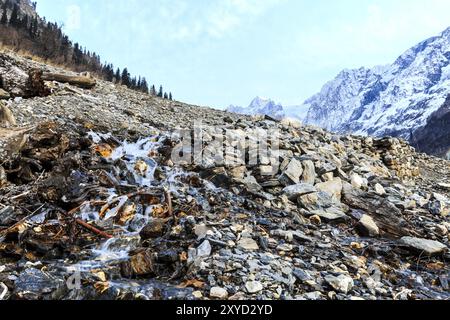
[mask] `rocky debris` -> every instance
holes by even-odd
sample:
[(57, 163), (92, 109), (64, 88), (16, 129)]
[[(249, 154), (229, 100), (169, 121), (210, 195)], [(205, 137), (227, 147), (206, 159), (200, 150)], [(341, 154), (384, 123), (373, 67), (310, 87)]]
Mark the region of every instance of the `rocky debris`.
[(364, 214), (360, 220), (359, 221), (358, 226), (361, 233), (364, 236), (374, 237), (379, 236), (380, 232), (380, 231), (377, 225), (370, 215)]
[(282, 184), (286, 186), (292, 185), (293, 184), (297, 184), (300, 182), (300, 178), (303, 172), (303, 168), (301, 162), (294, 158), (289, 162), (289, 163), (283, 173), (280, 177), (279, 179)]
[(218, 287), (212, 287), (210, 293), (210, 297), (213, 298), (217, 299), (224, 300), (228, 298), (228, 293), (226, 289)]
[(333, 180), (317, 184), (315, 187), (317, 190), (326, 193), (331, 196), (334, 200), (339, 201), (341, 200), (342, 188), (343, 188), (342, 183), (342, 179), (338, 178), (333, 179)]
[[(0, 129), (0, 291), (6, 298), (35, 299), (309, 299), (366, 300), (419, 299), (448, 299), (449, 243), (447, 207), (450, 195), (445, 185), (450, 179), (449, 162), (417, 153), (400, 140), (380, 139), (334, 135), (321, 129), (284, 123), (262, 118), (250, 118), (158, 99), (98, 80), (93, 89), (74, 88), (69, 84), (45, 83), (53, 88), (50, 96), (8, 101), (8, 106), (16, 118), (17, 127)], [(259, 157), (257, 162), (216, 163), (217, 134), (207, 130), (203, 148), (209, 152), (200, 163), (174, 162), (171, 154), (180, 149), (181, 140), (174, 128), (183, 126), (191, 134), (192, 122), (199, 119), (221, 132), (231, 132), (235, 139), (223, 157), (237, 158), (247, 132), (278, 130), (279, 149)], [(10, 56), (8, 61), (24, 71), (38, 67), (46, 72), (64, 73), (57, 69)], [(78, 279), (81, 290), (75, 290), (65, 282)], [(427, 251), (438, 253), (420, 259)], [(254, 149), (247, 148), (249, 160)]]
[(421, 254), (432, 255), (440, 254), (448, 250), (447, 246), (437, 241), (430, 240), (411, 237), (404, 237), (400, 239), (400, 243), (408, 247), (417, 252), (420, 252)]
[(317, 176), (315, 171), (315, 167), (314, 163), (310, 160), (306, 160), (302, 162), (304, 170), (303, 171), (302, 178), (302, 182), (308, 184), (314, 185)]
[(141, 239), (146, 240), (160, 237), (163, 235), (166, 228), (167, 221), (163, 219), (161, 219), (155, 218), (157, 219), (151, 219), (153, 220), (150, 222), (141, 230), (140, 235)]
[(8, 100), (10, 98), (10, 94), (4, 90), (0, 88), (0, 100)]
[(242, 239), (238, 241), (238, 247), (244, 250), (252, 251), (260, 249), (256, 241), (250, 238), (242, 238)]
[(16, 126), (16, 124), (17, 124), (14, 116), (9, 108), (0, 101), (0, 125)]
[(344, 275), (334, 276), (330, 275), (325, 277), (325, 280), (331, 287), (339, 292), (346, 294), (353, 288), (354, 284), (354, 282), (352, 278), (348, 276)]
[(257, 293), (263, 290), (263, 286), (260, 282), (256, 281), (248, 281), (250, 282), (246, 282), (245, 287), (248, 293), (253, 294)]
[(294, 201), (300, 197), (307, 194), (316, 193), (317, 189), (311, 184), (301, 183), (302, 184), (298, 184), (287, 187), (283, 189), (283, 193), (286, 195), (289, 200)]

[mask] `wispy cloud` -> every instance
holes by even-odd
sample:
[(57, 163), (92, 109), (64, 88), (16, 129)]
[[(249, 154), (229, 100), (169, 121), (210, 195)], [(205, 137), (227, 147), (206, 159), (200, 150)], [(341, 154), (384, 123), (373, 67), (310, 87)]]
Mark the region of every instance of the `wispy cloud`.
[(174, 0), (172, 1), (165, 1), (160, 10), (162, 17), (170, 19), (175, 29), (170, 31), (167, 35), (170, 39), (179, 40), (192, 40), (202, 36), (206, 36), (214, 38), (221, 38), (231, 33), (246, 24), (250, 23), (273, 7), (286, 0), (223, 0), (207, 1), (203, 7), (193, 9), (189, 7), (188, 0)]
[(66, 19), (65, 24), (66, 30), (71, 31), (77, 30), (80, 29), (81, 25), (81, 8), (77, 5), (70, 5), (66, 7)]

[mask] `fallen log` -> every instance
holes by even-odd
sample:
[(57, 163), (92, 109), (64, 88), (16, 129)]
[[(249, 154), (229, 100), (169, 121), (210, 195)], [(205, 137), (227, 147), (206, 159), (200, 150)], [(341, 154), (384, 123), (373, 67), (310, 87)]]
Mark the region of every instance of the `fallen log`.
[(70, 76), (61, 74), (49, 73), (43, 73), (42, 78), (43, 80), (48, 81), (54, 81), (63, 83), (67, 83), (78, 87), (86, 89), (90, 89), (94, 87), (96, 85), (96, 81), (95, 79), (83, 76)]

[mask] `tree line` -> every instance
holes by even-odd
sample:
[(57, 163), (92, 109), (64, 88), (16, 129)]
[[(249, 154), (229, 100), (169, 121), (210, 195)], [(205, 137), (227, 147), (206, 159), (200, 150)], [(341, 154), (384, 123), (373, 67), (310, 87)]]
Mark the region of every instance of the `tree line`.
[[(155, 85), (149, 85), (145, 77), (137, 76), (132, 76), (127, 69), (114, 68), (112, 63), (102, 63), (100, 57), (97, 53), (89, 51), (78, 43), (73, 43), (63, 32), (61, 27), (57, 23), (47, 22), (45, 18), (41, 19), (38, 15), (30, 16), (22, 12), (19, 6), (15, 0), (3, 0), (0, 9), (1, 14), (0, 21), (0, 28), (2, 28), (2, 32), (0, 32), (0, 41), (7, 45), (12, 46), (16, 49), (27, 51), (46, 60), (63, 65), (78, 72), (88, 71), (107, 81), (124, 85), (133, 90), (138, 91), (160, 97), (166, 99), (173, 100), (172, 93), (166, 93), (161, 85), (157, 91)], [(33, 6), (35, 9), (35, 2)]]

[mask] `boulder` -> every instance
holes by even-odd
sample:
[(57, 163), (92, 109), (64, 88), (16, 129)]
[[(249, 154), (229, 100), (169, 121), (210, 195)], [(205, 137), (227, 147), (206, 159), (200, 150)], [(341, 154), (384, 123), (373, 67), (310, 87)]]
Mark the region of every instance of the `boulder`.
[(295, 184), (297, 184), (300, 182), (300, 178), (303, 172), (303, 168), (301, 162), (294, 158), (293, 158), (288, 165), (281, 176), (280, 176), (279, 180), (283, 185), (287, 186)]
[(238, 247), (241, 249), (249, 251), (255, 251), (259, 249), (259, 247), (256, 241), (250, 238), (242, 238), (242, 239), (238, 241)]
[(223, 300), (228, 298), (228, 293), (226, 289), (219, 287), (212, 287), (210, 291), (210, 298)]
[(310, 160), (306, 160), (302, 162), (303, 168), (304, 169), (303, 172), (301, 180), (301, 182), (314, 185), (317, 175), (315, 170), (315, 166), (313, 162)]
[(354, 286), (354, 282), (352, 278), (346, 275), (339, 275), (338, 277), (330, 275), (325, 277), (325, 280), (332, 288), (341, 293), (347, 294), (353, 287)]
[(341, 199), (343, 184), (342, 186), (342, 181), (339, 177), (327, 182), (320, 183), (315, 186), (318, 191), (321, 191), (326, 193), (330, 195), (335, 200), (340, 201)]
[(0, 88), (0, 100), (5, 100), (10, 99), (10, 94), (6, 91)]
[(380, 232), (380, 231), (376, 223), (370, 215), (364, 214), (360, 220), (357, 226), (358, 229), (360, 233), (364, 236), (374, 237), (379, 236)]
[(404, 237), (400, 239), (400, 244), (406, 246), (415, 252), (422, 254), (430, 255), (435, 255), (443, 253), (448, 249), (446, 245), (436, 241), (424, 239), (412, 237)]
[(290, 200), (295, 200), (299, 197), (304, 195), (317, 192), (316, 188), (313, 185), (305, 183), (302, 183), (290, 186), (289, 186), (283, 189), (283, 194), (285, 194), (289, 199)]
[(166, 221), (162, 219), (153, 219), (141, 230), (140, 235), (142, 240), (147, 240), (149, 239), (161, 237), (164, 233), (166, 226)]

